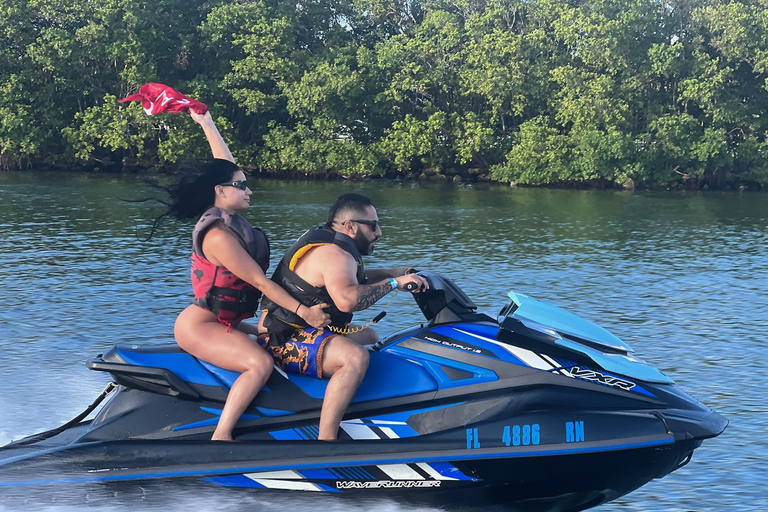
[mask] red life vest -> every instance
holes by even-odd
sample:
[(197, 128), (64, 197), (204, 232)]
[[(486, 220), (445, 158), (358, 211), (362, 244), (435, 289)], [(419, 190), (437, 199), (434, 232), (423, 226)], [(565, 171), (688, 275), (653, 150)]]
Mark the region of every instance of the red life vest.
[(216, 266), (204, 257), (202, 249), (203, 238), (208, 229), (216, 222), (220, 222), (232, 232), (250, 255), (266, 273), (269, 266), (270, 248), (267, 238), (261, 230), (253, 227), (239, 214), (230, 214), (219, 207), (212, 207), (201, 216), (193, 231), (193, 248), (191, 272), (192, 288), (195, 296), (193, 303), (216, 314), (219, 322), (230, 327), (247, 318), (253, 317), (258, 308), (262, 293), (257, 289), (222, 266)]

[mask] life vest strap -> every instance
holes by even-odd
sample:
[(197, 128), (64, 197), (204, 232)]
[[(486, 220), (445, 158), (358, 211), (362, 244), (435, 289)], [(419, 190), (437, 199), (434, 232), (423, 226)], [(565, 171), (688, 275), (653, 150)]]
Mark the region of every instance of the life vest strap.
[(237, 316), (249, 311), (254, 311), (258, 309), (259, 301), (262, 295), (260, 291), (255, 289), (245, 289), (235, 290), (227, 288), (212, 286), (205, 299), (208, 307), (213, 313), (217, 314), (221, 311), (228, 311), (233, 312)]

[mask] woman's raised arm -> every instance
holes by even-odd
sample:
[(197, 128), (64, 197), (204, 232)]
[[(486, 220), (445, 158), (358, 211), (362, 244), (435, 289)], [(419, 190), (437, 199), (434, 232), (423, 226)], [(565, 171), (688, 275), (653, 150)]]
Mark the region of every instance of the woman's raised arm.
[(208, 110), (205, 114), (200, 115), (191, 110), (189, 110), (190, 115), (194, 121), (201, 125), (211, 148), (212, 152), (214, 158), (227, 160), (234, 163), (234, 159), (227, 145), (218, 130)]

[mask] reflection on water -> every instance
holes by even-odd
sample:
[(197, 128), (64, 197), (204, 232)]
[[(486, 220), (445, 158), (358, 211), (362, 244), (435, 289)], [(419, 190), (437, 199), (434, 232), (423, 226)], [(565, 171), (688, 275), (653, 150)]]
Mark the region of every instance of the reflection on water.
[(132, 485), (114, 485), (69, 486), (65, 488), (52, 488), (44, 493), (31, 493), (27, 490), (8, 492), (1, 491), (0, 511), (33, 510), (37, 512), (78, 512), (84, 510), (97, 510), (105, 512), (142, 512), (176, 510), (186, 510), (193, 506), (195, 511), (213, 511), (244, 512), (282, 510), (322, 510), (326, 512), (349, 512), (353, 510), (374, 510), (378, 512), (439, 512), (439, 509), (422, 506), (416, 508), (387, 500), (369, 500), (357, 501), (353, 507), (331, 496), (299, 493), (295, 495), (276, 494), (271, 491), (237, 490), (208, 485), (201, 494), (199, 482), (145, 482)]
[[(370, 267), (403, 264), (444, 272), (461, 285), (485, 313), (495, 316), (511, 289), (546, 300), (604, 325), (635, 349), (637, 356), (660, 368), (685, 390), (725, 415), (731, 424), (723, 435), (704, 444), (688, 466), (617, 501), (594, 509), (602, 512), (676, 510), (683, 511), (766, 510), (765, 475), (768, 466), (765, 351), (768, 328), (768, 205), (764, 195), (736, 194), (629, 193), (493, 188), (446, 188), (374, 183), (294, 183), (260, 182), (246, 217), (267, 232), (273, 247), (273, 268), (283, 251), (307, 228), (324, 222), (328, 206), (340, 192), (356, 191), (369, 195), (377, 206), (384, 234), (366, 265)], [(150, 203), (126, 203), (117, 198), (143, 198), (152, 192), (136, 178), (36, 175), (0, 175), (0, 276), (3, 291), (0, 318), (0, 443), (62, 424), (85, 408), (107, 383), (107, 375), (86, 370), (83, 362), (119, 341), (154, 343), (171, 341), (174, 317), (190, 300), (188, 273), (191, 225), (169, 221), (149, 243), (136, 240), (156, 212)], [(150, 483), (118, 490), (106, 486), (26, 491), (13, 497), (1, 490), (0, 511), (96, 508), (102, 510), (266, 509), (318, 505), (333, 511), (353, 508), (334, 499), (276, 498), (260, 492), (226, 490), (176, 483)], [(400, 292), (378, 329), (383, 336), (422, 321), (408, 295)], [(403, 505), (379, 501), (368, 508), (380, 511), (410, 510)], [(358, 320), (371, 320), (381, 308), (358, 314)]]

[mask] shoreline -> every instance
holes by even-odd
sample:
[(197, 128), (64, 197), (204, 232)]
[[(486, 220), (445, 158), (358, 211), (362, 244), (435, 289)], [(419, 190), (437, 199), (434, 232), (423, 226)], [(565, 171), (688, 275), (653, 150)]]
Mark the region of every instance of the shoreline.
[[(675, 191), (698, 192), (710, 191), (725, 192), (768, 192), (768, 184), (735, 180), (716, 183), (706, 179), (682, 179), (674, 183), (668, 184), (634, 183), (631, 179), (623, 183), (618, 183), (603, 179), (595, 179), (583, 182), (556, 182), (538, 185), (501, 182), (492, 179), (489, 172), (473, 169), (466, 172), (455, 170), (448, 170), (444, 173), (429, 169), (423, 172), (393, 173), (373, 176), (357, 175), (345, 175), (335, 172), (316, 173), (297, 171), (268, 171), (244, 167), (246, 174), (258, 179), (284, 181), (359, 182), (372, 181), (435, 186), (434, 185), (465, 187), (539, 188), (544, 189), (578, 190), (643, 191)], [(143, 167), (135, 165), (119, 165), (112, 163), (79, 164), (74, 162), (68, 165), (38, 164), (28, 162), (24, 168), (16, 169), (0, 169), (0, 174), (19, 174), (41, 172), (64, 173), (73, 173), (100, 176), (119, 176), (128, 175), (146, 177), (170, 176), (175, 172), (177, 164)]]

